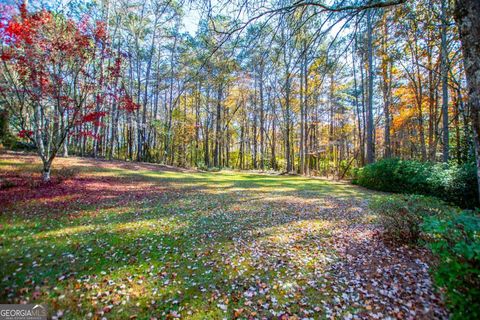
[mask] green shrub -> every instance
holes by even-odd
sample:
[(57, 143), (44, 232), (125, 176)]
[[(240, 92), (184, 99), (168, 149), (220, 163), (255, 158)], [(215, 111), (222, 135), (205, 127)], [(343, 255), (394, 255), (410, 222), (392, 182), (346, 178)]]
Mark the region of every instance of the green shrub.
[(197, 169), (203, 171), (208, 171), (208, 167), (203, 163), (199, 163), (197, 166)]
[(476, 168), (474, 163), (467, 163), (462, 165), (452, 164), (443, 164), (445, 163), (433, 165), (430, 170), (430, 175), (428, 178), (429, 189), (432, 195), (437, 195), (447, 201), (454, 203), (463, 208), (472, 208), (478, 204), (477, 198), (478, 194), (477, 192), (478, 188), (476, 174)]
[(449, 209), (444, 203), (435, 198), (417, 195), (393, 195), (391, 196), (381, 196), (376, 198), (370, 203), (370, 207), (378, 216), (378, 223), (382, 226), (384, 238), (396, 244), (417, 244), (421, 236), (421, 225), (426, 217), (440, 215)]
[(19, 141), (18, 137), (15, 136), (9, 133), (8, 133), (2, 137), (0, 137), (0, 142), (6, 149), (15, 150), (30, 150), (35, 147), (31, 144), (20, 141)]
[(436, 283), (440, 286), (445, 288), (446, 294), (447, 304), (453, 314), (453, 319), (480, 319), (480, 218), (477, 214), (467, 211), (460, 214), (452, 212), (448, 215), (427, 217), (423, 225), (423, 230), (428, 236), (429, 246), (434, 254), (438, 257), (439, 261), (434, 270), (434, 276)]
[(384, 159), (357, 170), (354, 174), (354, 183), (371, 189), (396, 193), (419, 194), (434, 196), (455, 204), (464, 208), (473, 208), (479, 205), (477, 197), (478, 191), (478, 187), (476, 179), (475, 165), (470, 163), (459, 165), (451, 163), (449, 164), (436, 164), (411, 160), (389, 159)]
[(202, 171), (214, 172), (218, 172), (222, 170), (222, 168), (218, 167), (209, 167), (202, 162), (198, 164), (197, 169), (201, 170)]
[(355, 178), (355, 182), (360, 185), (372, 189), (390, 192), (403, 192), (407, 189), (411, 193), (422, 193), (420, 191), (426, 188), (428, 175), (428, 168), (426, 163), (424, 163), (413, 161), (406, 161), (394, 158), (382, 160), (366, 166), (358, 170)]

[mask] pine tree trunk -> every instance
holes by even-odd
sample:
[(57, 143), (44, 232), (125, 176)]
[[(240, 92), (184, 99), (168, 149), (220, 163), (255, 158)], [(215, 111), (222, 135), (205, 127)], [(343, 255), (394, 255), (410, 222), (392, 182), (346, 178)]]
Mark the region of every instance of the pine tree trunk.
[(302, 176), (304, 173), (304, 80), (303, 71), (304, 73), (303, 64), (303, 60), (300, 67), (300, 144), (299, 149), (300, 159), (299, 168), (299, 172)]
[(384, 158), (391, 158), (390, 125), (390, 119), (391, 97), (392, 96), (391, 89), (391, 63), (390, 58), (387, 53), (388, 47), (389, 36), (389, 32), (387, 14), (385, 13), (382, 21), (384, 33), (382, 41), (382, 83), (384, 106), (384, 118), (385, 122), (384, 135)]
[(265, 115), (264, 108), (263, 87), (263, 73), (264, 67), (262, 63), (260, 74), (259, 85), (260, 112), (260, 169), (263, 171), (265, 168)]
[(374, 137), (373, 133), (374, 129), (373, 116), (373, 44), (372, 35), (373, 31), (372, 22), (372, 16), (373, 12), (370, 8), (367, 12), (367, 41), (368, 73), (368, 85), (367, 108), (367, 129), (366, 127), (367, 135), (367, 152), (366, 159), (367, 163), (373, 163), (375, 159), (374, 150)]
[(287, 173), (290, 173), (292, 170), (291, 154), (290, 141), (290, 79), (289, 70), (287, 70), (286, 89), (285, 87), (286, 97), (285, 101), (286, 109), (286, 118), (285, 147), (286, 169)]
[(219, 167), (220, 165), (220, 157), (221, 159), (220, 151), (221, 125), (221, 104), (222, 90), (222, 86), (223, 85), (219, 84), (217, 99), (216, 116), (216, 124), (215, 135), (214, 156), (214, 167)]
[(442, 21), (441, 36), (441, 59), (442, 93), (442, 97), (443, 139), (443, 162), (448, 162), (449, 158), (449, 130), (448, 126), (449, 122), (448, 113), (448, 61), (447, 34), (446, 6), (447, 6), (446, 0), (441, 0), (441, 17)]
[(479, 199), (480, 202), (480, 110), (480, 22), (480, 1), (476, 0), (456, 0), (455, 17), (459, 29), (466, 75), (468, 92), (468, 100), (471, 110), (472, 126), (474, 137), (475, 152), (476, 158)]

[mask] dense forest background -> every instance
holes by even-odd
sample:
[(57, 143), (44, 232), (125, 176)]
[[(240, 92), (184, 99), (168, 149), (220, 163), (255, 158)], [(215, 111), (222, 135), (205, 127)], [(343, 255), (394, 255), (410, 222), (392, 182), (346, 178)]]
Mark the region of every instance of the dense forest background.
[[(454, 4), (447, 0), (398, 1), (399, 5), (379, 5), (363, 10), (328, 10), (321, 6), (287, 1), (187, 2), (170, 0), (25, 2), (18, 22), (38, 19), (43, 13), (52, 21), (49, 36), (42, 36), (45, 41), (63, 43), (64, 47), (52, 47), (48, 60), (56, 52), (56, 61), (50, 65), (37, 55), (29, 69), (43, 70), (34, 85), (22, 80), (18, 60), (11, 57), (9, 41), (3, 42), (1, 90), (4, 144), (23, 142), (23, 146), (35, 143), (35, 135), (39, 129), (46, 145), (57, 146), (55, 153), (152, 162), (184, 167), (256, 169), (344, 177), (353, 169), (382, 158), (396, 157), (429, 161), (473, 162), (475, 157), (470, 113), (461, 45), (453, 16)], [(77, 58), (70, 59), (65, 52), (69, 40), (76, 37), (64, 25), (72, 24), (91, 40), (80, 69)], [(27, 105), (37, 87), (46, 88), (40, 98), (41, 112), (37, 114), (34, 108), (8, 108), (9, 105)], [(6, 3), (2, 8), (3, 31), (8, 30), (7, 20), (19, 13), (18, 6)], [(48, 90), (59, 78), (64, 82), (54, 90)], [(24, 89), (15, 91), (9, 90), (15, 85)], [(66, 107), (70, 102), (79, 109)], [(349, 1), (335, 3), (346, 6)], [(69, 122), (73, 114), (76, 120)]]

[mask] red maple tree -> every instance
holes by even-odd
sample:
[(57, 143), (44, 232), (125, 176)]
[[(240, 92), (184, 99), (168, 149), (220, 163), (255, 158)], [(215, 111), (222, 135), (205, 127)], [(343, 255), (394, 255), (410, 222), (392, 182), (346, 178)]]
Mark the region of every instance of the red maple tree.
[[(85, 123), (91, 123), (96, 126), (101, 124), (100, 119), (108, 113), (91, 107), (102, 102), (103, 94), (97, 89), (105, 87), (104, 82), (120, 76), (121, 59), (116, 59), (111, 75), (99, 77), (94, 73), (96, 53), (100, 44), (104, 46), (108, 38), (105, 23), (89, 23), (88, 19), (76, 22), (61, 15), (44, 10), (33, 13), (28, 12), (25, 5), (21, 5), (17, 11), (7, 16), (6, 10), (0, 16), (0, 34), (2, 43), (0, 52), (2, 75), (0, 82), (0, 94), (11, 114), (23, 138), (29, 139), (34, 144), (43, 163), (43, 181), (49, 181), (51, 166), (53, 161), (68, 135), (72, 133), (72, 129)], [(90, 134), (79, 131), (86, 136), (93, 136)]]

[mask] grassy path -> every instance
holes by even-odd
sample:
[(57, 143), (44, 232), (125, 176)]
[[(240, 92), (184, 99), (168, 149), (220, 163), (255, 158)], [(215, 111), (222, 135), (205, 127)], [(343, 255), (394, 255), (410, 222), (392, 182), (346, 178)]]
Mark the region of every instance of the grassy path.
[(229, 172), (203, 173), (151, 165), (96, 161), (76, 158), (59, 160), (55, 165), (79, 171), (75, 176), (67, 169), (59, 170), (65, 180), (46, 186), (39, 186), (34, 173), (39, 168), (34, 156), (0, 155), (0, 174), (3, 186), (0, 190), (2, 213), (0, 219), (0, 303), (41, 302), (47, 304), (53, 315), (67, 319), (85, 318), (108, 319), (173, 319), (177, 318), (198, 319), (317, 319), (332, 318), (355, 319), (389, 318), (416, 319), (446, 318), (446, 314), (429, 278), (425, 252), (408, 248), (388, 249), (380, 239), (366, 205), (372, 193), (348, 184), (298, 177), (264, 175)]

